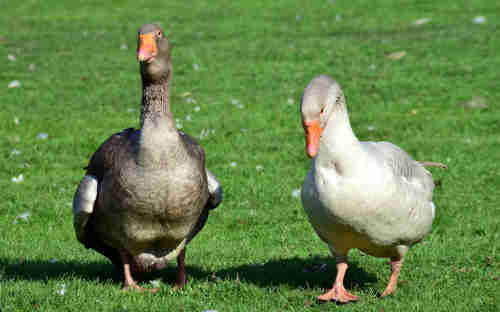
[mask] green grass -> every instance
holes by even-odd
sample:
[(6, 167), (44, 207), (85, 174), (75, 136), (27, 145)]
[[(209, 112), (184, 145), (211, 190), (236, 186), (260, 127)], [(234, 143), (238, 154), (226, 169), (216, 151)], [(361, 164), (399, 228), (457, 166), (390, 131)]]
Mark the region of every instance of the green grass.
[[(0, 311), (220, 311), (498, 311), (500, 303), (500, 210), (499, 206), (500, 86), (498, 79), (500, 40), (498, 35), (500, 4), (497, 0), (472, 1), (462, 0), (422, 1), (261, 1), (112, 1), (3, 1), (0, 5), (0, 92), (2, 108), (0, 112)], [(173, 111), (188, 132), (197, 138), (204, 129), (216, 130), (201, 141), (208, 155), (208, 165), (225, 187), (225, 201), (211, 215), (205, 228), (190, 245), (187, 252), (188, 285), (180, 292), (170, 290), (175, 278), (175, 266), (140, 280), (147, 288), (149, 279), (161, 280), (160, 292), (156, 296), (120, 292), (121, 275), (102, 257), (77, 243), (72, 226), (71, 200), (89, 157), (103, 140), (123, 128), (137, 126), (141, 83), (135, 58), (136, 30), (145, 22), (161, 22), (172, 43), (174, 68)], [(336, 269), (327, 247), (316, 237), (292, 191), (300, 187), (308, 167), (298, 107), (301, 92), (312, 77), (327, 72), (340, 82), (346, 93), (353, 128), (361, 140), (388, 140), (402, 147), (418, 159), (446, 162), (450, 170), (435, 170), (437, 215), (431, 235), (408, 253), (395, 297), (380, 300), (376, 296), (389, 280), (387, 260), (368, 257), (357, 251), (352, 252), (345, 285), (362, 298), (361, 303), (344, 306), (313, 303), (313, 297), (332, 284)], [(468, 110), (459, 105), (475, 96), (483, 97), (489, 108)], [(406, 50), (406, 57), (392, 61), (384, 55)], [(327, 273), (303, 270), (327, 262)], [(479, 15), (486, 16), (486, 24), (473, 24), (472, 19)], [(416, 27), (412, 22), (426, 16), (432, 21)], [(6, 88), (13, 79), (21, 81), (21, 88)], [(23, 173), (24, 181), (16, 185), (10, 179)], [(16, 217), (27, 211), (31, 214), (26, 222)], [(48, 133), (48, 140), (37, 140), (38, 133)], [(190, 92), (196, 103), (188, 103), (185, 93)], [(16, 62), (8, 61), (7, 54), (16, 55)], [(65, 284), (65, 295), (55, 293)], [(242, 110), (231, 102), (235, 100), (244, 105)], [(34, 72), (28, 70), (30, 64), (36, 64)], [(15, 148), (21, 155), (11, 155)]]

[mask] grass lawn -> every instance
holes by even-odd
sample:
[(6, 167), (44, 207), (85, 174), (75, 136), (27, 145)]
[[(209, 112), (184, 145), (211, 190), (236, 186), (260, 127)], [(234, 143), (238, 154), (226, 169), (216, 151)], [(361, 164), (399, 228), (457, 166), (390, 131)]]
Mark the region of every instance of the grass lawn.
[[(324, 1), (258, 0), (232, 1), (44, 1), (3, 1), (0, 5), (0, 122), (0, 311), (335, 311), (500, 311), (500, 112), (500, 52), (500, 2), (496, 0), (401, 1), (397, 0)], [(208, 165), (224, 185), (225, 201), (210, 216), (206, 226), (187, 249), (188, 284), (183, 291), (172, 291), (176, 265), (141, 279), (141, 285), (149, 288), (151, 279), (160, 283), (160, 294), (152, 295), (120, 292), (122, 276), (105, 258), (77, 243), (72, 226), (72, 197), (90, 156), (110, 134), (139, 124), (140, 80), (135, 53), (137, 27), (146, 22), (160, 22), (173, 45), (173, 114), (185, 132), (199, 138), (207, 153)], [(345, 287), (361, 297), (360, 303), (342, 306), (316, 303), (313, 298), (334, 283), (335, 265), (326, 245), (319, 240), (306, 218), (299, 199), (292, 195), (301, 185), (309, 166), (298, 107), (302, 90), (314, 75), (328, 72), (343, 85), (354, 131), (361, 140), (388, 140), (402, 147), (419, 160), (446, 162), (448, 170), (433, 169), (437, 215), (430, 235), (407, 254), (396, 296), (382, 300), (377, 298), (389, 279), (388, 260), (366, 256), (357, 251), (351, 252)], [(326, 272), (312, 270), (327, 263)], [(402, 58), (388, 56), (404, 50)], [(7, 88), (16, 79), (21, 86)]]

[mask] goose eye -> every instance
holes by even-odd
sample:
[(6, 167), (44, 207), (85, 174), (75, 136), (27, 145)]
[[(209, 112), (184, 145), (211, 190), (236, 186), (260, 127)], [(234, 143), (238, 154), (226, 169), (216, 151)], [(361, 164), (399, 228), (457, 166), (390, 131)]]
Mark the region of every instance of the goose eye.
[(321, 108), (320, 114), (323, 114), (324, 112), (324, 108), (325, 107)]
[(160, 30), (159, 32), (158, 30), (157, 35), (160, 39), (162, 35), (161, 31)]

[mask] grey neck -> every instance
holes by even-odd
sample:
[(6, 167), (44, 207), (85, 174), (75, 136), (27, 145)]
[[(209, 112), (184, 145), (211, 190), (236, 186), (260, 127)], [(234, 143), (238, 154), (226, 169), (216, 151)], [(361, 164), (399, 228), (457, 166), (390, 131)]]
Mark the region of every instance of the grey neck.
[(161, 124), (159, 123), (167, 122), (173, 125), (172, 116), (170, 108), (170, 77), (166, 77), (164, 80), (158, 83), (154, 83), (143, 80), (143, 90), (140, 123), (142, 129), (146, 123)]
[(175, 165), (176, 159), (181, 158), (184, 152), (180, 143), (180, 136), (175, 128), (170, 109), (170, 80), (168, 76), (165, 80), (160, 83), (151, 83), (143, 80), (143, 91), (141, 111), (141, 126), (137, 157), (138, 164), (145, 168), (162, 168), (167, 165)]

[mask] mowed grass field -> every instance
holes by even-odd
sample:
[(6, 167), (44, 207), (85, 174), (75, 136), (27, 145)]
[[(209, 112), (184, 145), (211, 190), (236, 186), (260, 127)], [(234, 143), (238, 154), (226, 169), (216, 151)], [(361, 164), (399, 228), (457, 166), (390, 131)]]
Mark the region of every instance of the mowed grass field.
[[(25, 1), (2, 1), (0, 24), (0, 311), (337, 311), (500, 311), (500, 296), (500, 85), (498, 80), (500, 65), (500, 2), (495, 0), (381, 1), (168, 1)], [(127, 127), (138, 127), (141, 87), (135, 55), (137, 28), (148, 21), (161, 23), (172, 43), (173, 78), (172, 109), (179, 127), (200, 140), (207, 153), (207, 165), (224, 185), (224, 203), (212, 212), (203, 231), (188, 246), (186, 259), (188, 282), (184, 291), (173, 291), (175, 263), (162, 272), (143, 276), (139, 283), (148, 289), (153, 281), (161, 286), (157, 295), (120, 292), (122, 274), (101, 256), (77, 243), (72, 226), (72, 197), (91, 155), (108, 136)], [(345, 286), (362, 300), (351, 305), (319, 304), (313, 298), (334, 283), (335, 264), (326, 245), (314, 233), (296, 196), (309, 166), (299, 112), (300, 94), (311, 78), (321, 73), (331, 74), (344, 88), (353, 129), (360, 140), (386, 140), (399, 145), (417, 159), (447, 163), (449, 170), (431, 169), (437, 185), (434, 194), (438, 212), (430, 235), (408, 253), (395, 297), (378, 299), (389, 278), (388, 259), (377, 259), (352, 250)]]

